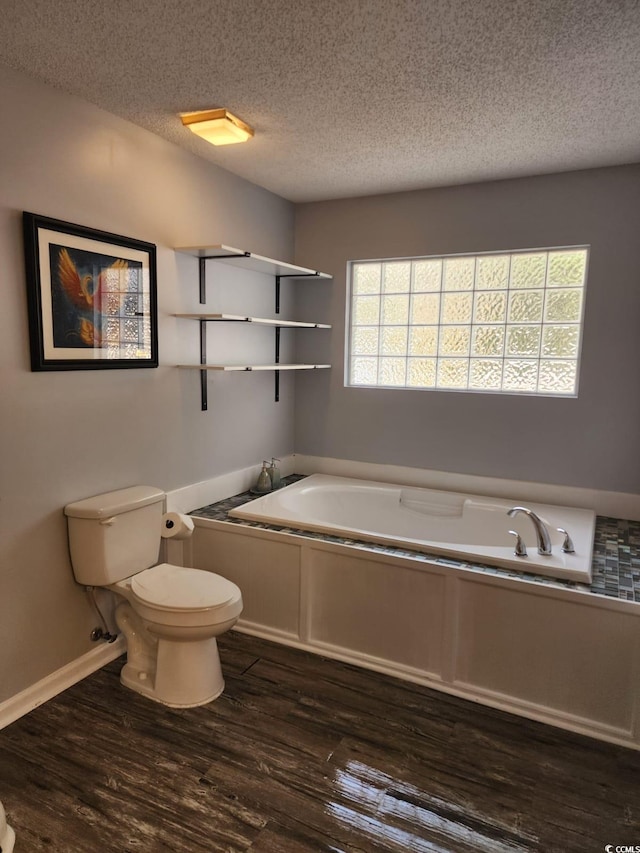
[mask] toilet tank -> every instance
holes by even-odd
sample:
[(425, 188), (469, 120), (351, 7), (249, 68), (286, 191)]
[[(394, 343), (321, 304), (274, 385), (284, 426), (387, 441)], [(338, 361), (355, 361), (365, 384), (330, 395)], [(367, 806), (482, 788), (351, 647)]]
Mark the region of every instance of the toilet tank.
[(71, 561), (76, 580), (83, 585), (107, 586), (157, 564), (161, 538), (161, 523), (164, 507), (165, 492), (157, 488), (145, 486), (136, 486), (81, 500), (67, 505), (64, 510), (68, 523), (68, 533)]

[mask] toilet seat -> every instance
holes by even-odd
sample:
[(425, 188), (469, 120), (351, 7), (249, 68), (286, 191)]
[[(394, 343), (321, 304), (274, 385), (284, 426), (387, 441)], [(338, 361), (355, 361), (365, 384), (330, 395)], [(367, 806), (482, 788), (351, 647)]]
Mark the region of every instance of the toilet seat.
[(163, 563), (141, 572), (131, 578), (131, 591), (140, 602), (157, 610), (178, 611), (190, 611), (213, 610), (224, 607), (238, 597), (239, 590), (236, 585), (222, 577), (206, 571), (175, 566), (167, 563)]

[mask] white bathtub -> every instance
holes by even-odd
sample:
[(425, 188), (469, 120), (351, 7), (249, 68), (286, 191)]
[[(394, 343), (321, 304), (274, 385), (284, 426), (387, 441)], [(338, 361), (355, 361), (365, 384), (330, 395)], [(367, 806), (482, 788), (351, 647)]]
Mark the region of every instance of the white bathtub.
[[(396, 545), (419, 551), (448, 555), (468, 560), (577, 582), (590, 583), (591, 577), (595, 514), (588, 510), (545, 505), (526, 501), (498, 499), (316, 474), (278, 491), (259, 498), (231, 511), (230, 515), (237, 518)], [(525, 506), (542, 518), (548, 528), (553, 548), (552, 556), (538, 555), (535, 532), (531, 520), (521, 513), (514, 517), (507, 517), (507, 511), (516, 505)], [(527, 547), (528, 557), (514, 556), (515, 537), (509, 534), (509, 529), (519, 532)], [(576, 553), (566, 555), (561, 548), (564, 537), (556, 530), (559, 526), (569, 531)]]

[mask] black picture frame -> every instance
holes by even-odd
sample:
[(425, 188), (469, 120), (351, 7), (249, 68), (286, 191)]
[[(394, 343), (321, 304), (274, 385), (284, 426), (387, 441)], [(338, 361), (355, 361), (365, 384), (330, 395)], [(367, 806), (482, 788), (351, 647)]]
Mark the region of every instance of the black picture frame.
[(31, 371), (94, 369), (145, 368), (158, 366), (157, 297), (156, 245), (23, 211), (23, 221), (31, 364)]

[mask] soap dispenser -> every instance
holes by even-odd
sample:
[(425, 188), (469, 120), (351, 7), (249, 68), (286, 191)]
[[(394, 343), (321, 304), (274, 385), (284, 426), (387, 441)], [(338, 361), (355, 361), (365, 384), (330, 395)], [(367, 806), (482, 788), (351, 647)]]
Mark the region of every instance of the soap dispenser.
[(268, 462), (263, 460), (263, 466), (258, 478), (255, 491), (259, 493), (265, 493), (270, 492), (272, 488), (271, 479), (268, 469)]
[(268, 469), (268, 473), (270, 477), (271, 483), (271, 488), (274, 490), (279, 489), (281, 484), (281, 477), (280, 470), (276, 464), (281, 460), (272, 457), (271, 464)]

